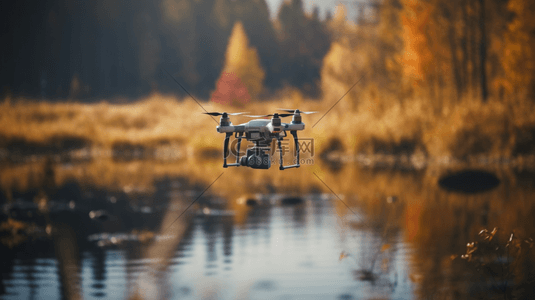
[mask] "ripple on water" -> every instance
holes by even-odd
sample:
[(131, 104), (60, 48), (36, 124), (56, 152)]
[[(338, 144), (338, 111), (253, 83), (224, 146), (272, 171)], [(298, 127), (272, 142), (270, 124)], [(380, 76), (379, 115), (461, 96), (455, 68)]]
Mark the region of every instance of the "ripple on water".
[(91, 293), (91, 296), (98, 298), (101, 298), (106, 297), (106, 293), (102, 292), (95, 292)]
[(258, 290), (271, 291), (276, 289), (276, 283), (272, 280), (261, 280), (254, 283), (253, 288)]

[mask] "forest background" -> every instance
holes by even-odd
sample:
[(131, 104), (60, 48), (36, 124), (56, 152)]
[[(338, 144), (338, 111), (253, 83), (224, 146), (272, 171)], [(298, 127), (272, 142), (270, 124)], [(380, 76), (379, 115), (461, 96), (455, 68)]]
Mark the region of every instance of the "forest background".
[[(239, 110), (245, 107), (258, 113), (269, 113), (278, 107), (325, 111), (333, 108), (316, 129), (320, 150), (338, 150), (348, 153), (376, 153), (465, 158), (480, 155), (498, 158), (526, 157), (535, 153), (535, 20), (535, 3), (527, 0), (475, 0), (471, 1), (419, 0), (397, 0), (342, 2), (333, 13), (327, 12), (321, 17), (318, 8), (306, 13), (301, 0), (284, 1), (272, 19), (265, 0), (64, 1), (54, 0), (33, 2), (3, 1), (0, 13), (3, 45), (0, 49), (0, 82), (3, 102), (0, 111), (0, 146), (9, 151), (17, 144), (45, 145), (64, 139), (100, 147), (113, 147), (122, 143), (153, 144), (179, 142), (201, 147), (220, 147), (220, 140), (202, 140), (189, 136), (192, 128), (213, 130), (204, 119), (191, 115), (192, 111), (203, 112), (185, 91), (213, 110)], [(347, 10), (357, 10), (355, 19), (347, 19)]]

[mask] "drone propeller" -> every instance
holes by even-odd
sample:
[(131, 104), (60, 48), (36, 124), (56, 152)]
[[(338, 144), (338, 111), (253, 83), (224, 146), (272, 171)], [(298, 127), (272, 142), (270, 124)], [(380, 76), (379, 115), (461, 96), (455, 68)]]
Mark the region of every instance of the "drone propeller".
[(279, 107), (279, 110), (284, 111), (291, 112), (297, 114), (309, 114), (318, 113), (314, 111), (307, 112), (309, 111), (299, 111), (298, 109), (292, 110), (294, 109), (280, 109)]
[(248, 115), (246, 116), (256, 118), (269, 117), (286, 117), (294, 115), (294, 113), (283, 113), (281, 114), (277, 113), (273, 113), (275, 114), (259, 115)]
[(205, 112), (202, 114), (205, 114), (213, 116), (231, 115), (240, 115), (248, 112), (229, 113), (223, 112), (224, 113), (216, 112)]

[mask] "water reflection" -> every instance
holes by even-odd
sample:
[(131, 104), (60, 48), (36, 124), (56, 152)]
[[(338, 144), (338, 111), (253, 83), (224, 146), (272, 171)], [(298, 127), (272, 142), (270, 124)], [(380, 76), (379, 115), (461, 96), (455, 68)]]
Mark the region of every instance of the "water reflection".
[[(113, 298), (174, 299), (296, 298), (341, 299), (381, 298), (402, 299), (426, 299), (501, 298), (512, 296), (528, 299), (533, 294), (529, 284), (533, 278), (534, 251), (526, 246), (520, 267), (510, 271), (514, 279), (500, 279), (460, 258), (468, 242), (477, 241), (480, 229), (500, 227), (495, 241), (506, 243), (510, 232), (526, 238), (535, 236), (532, 172), (488, 169), (500, 179), (499, 185), (482, 193), (465, 194), (452, 192), (440, 188), (440, 178), (452, 172), (430, 168), (417, 171), (403, 170), (369, 169), (348, 165), (332, 173), (318, 173), (342, 200), (318, 188), (317, 179), (304, 168), (291, 173), (237, 171), (227, 178), (222, 177), (210, 191), (197, 198), (209, 183), (208, 172), (188, 169), (188, 165), (162, 165), (137, 161), (127, 162), (85, 162), (66, 166), (45, 161), (0, 166), (3, 208), (0, 218), (2, 229), (0, 296), (5, 299), (109, 299)], [(501, 262), (501, 258), (493, 252), (480, 257)], [(176, 219), (192, 201), (197, 199), (184, 216)], [(244, 194), (250, 190), (264, 192), (254, 195)], [(107, 218), (96, 218), (97, 212), (105, 213)], [(245, 182), (251, 185), (247, 188), (235, 188)], [(261, 190), (269, 182), (269, 190)], [(254, 206), (244, 200), (254, 200)]]
[(490, 190), (498, 186), (500, 182), (498, 178), (493, 174), (488, 172), (477, 170), (463, 170), (463, 171), (454, 173), (444, 177), (440, 179), (439, 184), (442, 187), (448, 190), (465, 193), (478, 193)]
[(105, 289), (106, 291), (106, 253), (103, 249), (97, 248), (93, 248), (88, 251), (90, 256), (92, 273), (92, 280), (93, 282), (91, 286), (95, 291), (92, 295), (96, 297), (106, 297)]

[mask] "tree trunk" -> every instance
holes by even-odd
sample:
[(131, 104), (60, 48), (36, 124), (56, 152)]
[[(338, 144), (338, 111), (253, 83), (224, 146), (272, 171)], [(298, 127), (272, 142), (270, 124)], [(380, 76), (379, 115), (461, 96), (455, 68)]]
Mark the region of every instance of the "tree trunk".
[(461, 75), (461, 79), (463, 84), (462, 93), (466, 93), (467, 87), (470, 88), (470, 77), (468, 72), (469, 56), (468, 44), (469, 40), (469, 32), (468, 27), (470, 26), (469, 19), (467, 11), (467, 4), (461, 3), (462, 11), (462, 16), (463, 32), (461, 42), (462, 54)]
[(470, 67), (471, 65), (470, 74), (470, 94), (471, 98), (475, 98), (479, 96), (478, 91), (479, 91), (477, 81), (478, 83), (478, 62), (477, 45), (478, 33), (476, 29), (477, 24), (477, 17), (476, 17), (478, 5), (474, 2), (468, 2), (471, 6), (473, 13), (472, 17), (470, 19), (469, 33), (470, 41)]
[(485, 12), (485, 0), (479, 0), (480, 6), (480, 15), (479, 26), (481, 39), (480, 42), (480, 75), (481, 95), (482, 102), (486, 102), (488, 95), (486, 73), (486, 53), (487, 47), (486, 43)]
[(452, 68), (455, 86), (456, 90), (456, 96), (458, 101), (461, 97), (462, 90), (463, 88), (463, 84), (460, 71), (459, 60), (457, 56), (457, 47), (455, 34), (454, 29), (454, 22), (453, 18), (448, 21), (450, 22), (449, 26), (448, 33), (450, 48), (452, 64)]

